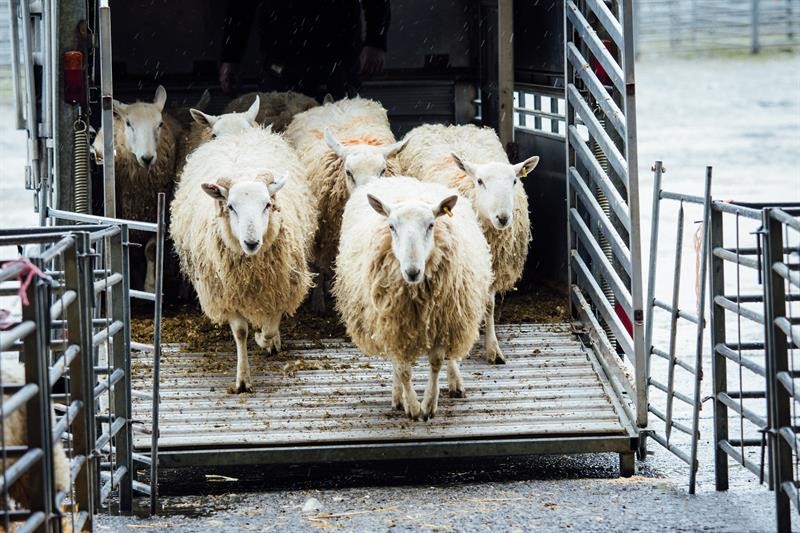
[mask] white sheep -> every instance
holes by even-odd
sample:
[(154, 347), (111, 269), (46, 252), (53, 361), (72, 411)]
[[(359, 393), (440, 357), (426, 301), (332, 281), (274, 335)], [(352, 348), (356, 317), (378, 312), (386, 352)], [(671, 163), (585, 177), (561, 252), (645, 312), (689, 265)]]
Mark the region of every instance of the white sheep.
[(325, 309), (324, 293), (325, 279), (329, 275), (331, 264), (336, 255), (342, 214), (347, 200), (354, 189), (378, 177), (398, 174), (398, 168), (393, 157), (403, 146), (403, 142), (397, 143), (391, 130), (386, 111), (378, 102), (361, 98), (341, 100), (310, 109), (295, 116), (285, 133), (287, 139), (296, 149), (307, 169), (308, 177), (319, 207), (319, 232), (316, 239), (315, 260), (319, 276), (312, 295), (312, 305), (314, 310), (321, 312)]
[(497, 340), (494, 324), (495, 294), (509, 292), (521, 277), (528, 251), (531, 235), (527, 196), (521, 180), (537, 167), (539, 156), (533, 156), (518, 164), (510, 164), (502, 145), (493, 129), (466, 125), (455, 126), (423, 125), (412, 130), (406, 136), (407, 145), (398, 157), (403, 173), (428, 181), (439, 183), (455, 188), (471, 202), (479, 217), (484, 234), (491, 250), (494, 281), (490, 291), (485, 320), (485, 338), (486, 358), (491, 363), (504, 363), (505, 359)]
[[(458, 365), (478, 338), (480, 322), (487, 305), (486, 299), (492, 282), (491, 263), (489, 249), (471, 205), (452, 190), (436, 183), (424, 183), (410, 177), (394, 177), (374, 181), (355, 191), (345, 207), (333, 291), (337, 307), (353, 341), (365, 354), (390, 356), (394, 367), (392, 397), (392, 407), (404, 410), (409, 417), (426, 419), (435, 416), (438, 404), (438, 373), (446, 357), (449, 394), (454, 397), (463, 397), (465, 392)], [(411, 385), (411, 372), (417, 358), (426, 353), (430, 364), (429, 378), (421, 406)]]
[(184, 133), (179, 146), (178, 155), (176, 159), (176, 176), (180, 176), (187, 158), (197, 147), (218, 137), (239, 133), (245, 130), (257, 127), (256, 116), (259, 106), (259, 100), (257, 96), (250, 108), (243, 112), (231, 112), (220, 115), (214, 115), (206, 114), (201, 110), (193, 108), (189, 110), (192, 120), (192, 124)]
[(284, 315), (294, 315), (312, 284), (312, 275), (308, 268), (317, 217), (314, 199), (305, 180), (304, 169), (293, 150), (280, 136), (259, 127), (223, 137), (202, 145), (189, 156), (172, 204), (170, 232), (180, 259), (181, 270), (194, 286), (204, 313), (216, 323), (229, 322), (235, 339), (238, 361), (234, 391), (241, 392), (252, 391), (247, 349), (248, 323), (261, 330), (255, 337), (258, 345), (276, 353), (281, 349), (280, 322)]
[(285, 92), (276, 92), (259, 92), (248, 93), (233, 100), (226, 106), (224, 113), (242, 112), (250, 108), (257, 96), (260, 102), (256, 119), (257, 124), (264, 126), (272, 125), (272, 130), (279, 133), (284, 131), (295, 115), (319, 105), (315, 99), (304, 94), (291, 91)]
[[(18, 446), (24, 446), (28, 444), (27, 417), (27, 405), (23, 406), (3, 418), (2, 426), (4, 443), (5, 447)], [(70, 484), (70, 464), (60, 440), (53, 445), (53, 464), (56, 492), (68, 491)], [(26, 509), (30, 509), (29, 487), (41, 484), (42, 479), (32, 479), (30, 473), (26, 473), (15, 483), (9, 489), (9, 494), (17, 504)], [(3, 359), (2, 366), (2, 384), (7, 385), (22, 385), (26, 383), (24, 365)], [(15, 459), (8, 458), (5, 464), (9, 467), (14, 463)], [(3, 395), (3, 403), (7, 402), (12, 395)], [(0, 476), (4, 471), (3, 466), (0, 462)]]

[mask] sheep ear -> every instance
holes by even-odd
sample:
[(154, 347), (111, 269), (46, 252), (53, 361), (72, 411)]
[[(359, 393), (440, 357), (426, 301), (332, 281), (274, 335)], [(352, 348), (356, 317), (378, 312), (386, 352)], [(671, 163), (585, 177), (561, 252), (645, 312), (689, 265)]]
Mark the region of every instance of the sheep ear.
[(386, 159), (393, 156), (400, 152), (407, 144), (408, 138), (406, 138), (400, 141), (383, 147), (383, 154)]
[(163, 111), (167, 98), (167, 94), (165, 88), (161, 85), (159, 85), (156, 90), (154, 99), (153, 104), (158, 107), (159, 111)]
[(464, 172), (473, 177), (476, 175), (476, 170), (474, 166), (458, 157), (455, 153), (451, 153), (451, 157), (460, 170), (464, 171)]
[(333, 96), (329, 93), (326, 93), (323, 100), (323, 105), (335, 102), (335, 100)]
[(267, 186), (270, 195), (273, 195), (279, 191), (287, 182), (289, 176), (287, 172), (279, 176), (276, 176)]
[(223, 200), (227, 198), (228, 193), (228, 189), (224, 187), (217, 184), (211, 183), (205, 183), (201, 185), (201, 186), (204, 191), (210, 196), (216, 200)]
[(371, 194), (367, 194), (367, 198), (370, 205), (375, 211), (384, 216), (389, 217), (391, 212), (391, 208), (388, 204), (384, 204), (381, 200)]
[(260, 99), (259, 95), (256, 95), (253, 103), (245, 113), (245, 117), (251, 124), (255, 125), (257, 116), (260, 108)]
[(207, 88), (202, 94), (200, 98), (194, 107), (196, 109), (205, 110), (210, 103), (211, 99), (210, 91)]
[(326, 128), (324, 132), (324, 136), (325, 140), (328, 145), (340, 158), (344, 158), (346, 154), (343, 147), (333, 135), (330, 130), (330, 128)]
[(444, 214), (449, 216), (453, 216), (452, 212), (458, 200), (458, 195), (451, 195), (442, 200), (433, 210), (434, 216), (438, 217)]
[(264, 128), (267, 133), (273, 133), (273, 124), (271, 123)]
[(524, 161), (513, 166), (516, 176), (521, 177), (525, 177), (533, 171), (537, 166), (539, 162), (539, 156), (532, 156)]
[(121, 102), (113, 98), (112, 103), (112, 109), (114, 114), (118, 116), (124, 115), (127, 109), (128, 105)]
[(212, 128), (213, 126), (219, 118), (219, 117), (212, 115), (208, 115), (197, 109), (190, 109), (190, 114), (195, 122), (200, 125)]

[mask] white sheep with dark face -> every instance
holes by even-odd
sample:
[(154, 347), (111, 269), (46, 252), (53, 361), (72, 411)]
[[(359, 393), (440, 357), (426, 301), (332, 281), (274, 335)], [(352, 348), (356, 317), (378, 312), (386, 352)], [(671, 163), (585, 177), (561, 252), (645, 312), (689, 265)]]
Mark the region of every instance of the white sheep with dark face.
[(262, 128), (254, 128), (220, 137), (197, 148), (188, 159), (171, 208), (172, 219), (170, 229), (185, 277), (192, 282), (204, 313), (216, 323), (229, 323), (234, 336), (237, 353), (237, 371), (233, 390), (240, 393), (253, 390), (247, 351), (248, 330), (250, 325), (260, 329), (254, 337), (259, 346), (275, 353), (281, 349), (280, 324), (282, 317), (294, 314), (312, 285), (312, 276), (308, 268), (317, 218), (314, 199), (306, 182), (305, 171), (294, 151), (280, 136)]
[(403, 172), (422, 180), (439, 183), (455, 188), (471, 202), (479, 217), (484, 234), (491, 250), (494, 282), (490, 292), (485, 319), (485, 344), (487, 360), (492, 363), (504, 363), (505, 359), (497, 340), (494, 325), (495, 294), (510, 291), (521, 277), (528, 251), (531, 234), (527, 197), (521, 181), (537, 167), (540, 158), (536, 155), (512, 166), (495, 132), (490, 128), (480, 128), (470, 125), (459, 126), (423, 125), (409, 132), (405, 138), (408, 145), (397, 155)]
[[(447, 359), (448, 390), (451, 397), (464, 397), (465, 391), (458, 363), (469, 351), (478, 337), (480, 321), (486, 308), (486, 300), (492, 280), (489, 249), (471, 205), (452, 190), (438, 184), (421, 182), (411, 177), (392, 177), (373, 181), (356, 190), (345, 207), (333, 291), (338, 309), (350, 335), (357, 346), (368, 355), (389, 357), (393, 364), (392, 406), (403, 411), (412, 419), (433, 417), (437, 413), (439, 395), (438, 374)], [(411, 384), (412, 368), (420, 355), (427, 355), (430, 366), (428, 382), (421, 404)]]
[(319, 214), (319, 232), (316, 239), (315, 260), (319, 275), (312, 297), (312, 308), (321, 313), (325, 308), (325, 279), (330, 276), (332, 262), (336, 255), (342, 215), (346, 201), (355, 189), (381, 176), (390, 176), (399, 173), (394, 157), (404, 144), (397, 143), (389, 124), (386, 110), (376, 101), (360, 98), (353, 98), (336, 101), (327, 101), (324, 105), (310, 109), (296, 115), (285, 131), (286, 138), (296, 149), (301, 160), (306, 166), (311, 187), (318, 202)]

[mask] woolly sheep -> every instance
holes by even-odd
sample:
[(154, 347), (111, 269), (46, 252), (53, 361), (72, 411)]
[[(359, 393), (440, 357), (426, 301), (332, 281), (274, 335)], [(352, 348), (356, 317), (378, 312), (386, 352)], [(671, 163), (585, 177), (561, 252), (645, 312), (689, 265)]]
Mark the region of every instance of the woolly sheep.
[[(3, 419), (2, 426), (5, 447), (28, 445), (27, 420), (27, 406), (24, 405)], [(70, 485), (70, 464), (60, 440), (53, 447), (53, 461), (56, 491), (67, 491)], [(10, 496), (23, 508), (30, 509), (29, 487), (41, 484), (41, 479), (31, 479), (31, 473), (26, 473), (15, 483), (9, 489)], [(21, 363), (4, 360), (1, 365), (2, 384), (7, 385), (22, 385), (26, 384), (24, 367)], [(15, 459), (8, 458), (6, 463), (9, 467), (14, 463)], [(3, 403), (10, 399), (12, 395), (3, 395)], [(0, 476), (4, 472), (2, 463), (0, 465)]]
[(357, 97), (333, 102), (306, 111), (297, 115), (286, 130), (286, 138), (296, 149), (308, 172), (308, 177), (319, 207), (319, 231), (316, 242), (315, 259), (319, 277), (312, 296), (313, 309), (320, 312), (325, 310), (324, 294), (325, 278), (329, 275), (331, 264), (336, 254), (342, 215), (346, 201), (354, 189), (380, 176), (398, 174), (398, 169), (392, 157), (402, 148), (403, 143), (397, 143), (391, 131), (386, 111), (378, 102)]
[(260, 347), (276, 352), (281, 349), (280, 322), (283, 315), (294, 315), (313, 282), (308, 263), (316, 227), (317, 214), (313, 197), (305, 179), (304, 169), (291, 147), (279, 136), (260, 127), (217, 139), (201, 146), (189, 156), (171, 207), (172, 220), (170, 229), (184, 274), (193, 284), (204, 312), (215, 323), (229, 322), (235, 339), (238, 359), (234, 392), (252, 391), (247, 349), (248, 323), (260, 329), (255, 338)]
[(279, 133), (284, 131), (295, 115), (320, 105), (315, 99), (300, 93), (292, 92), (271, 92), (256, 92), (243, 95), (231, 101), (225, 108), (224, 113), (241, 112), (249, 109), (257, 96), (260, 102), (256, 119), (257, 124), (264, 126), (272, 125), (272, 130)]
[(244, 130), (257, 127), (256, 116), (259, 106), (259, 99), (257, 96), (250, 108), (243, 112), (232, 112), (216, 116), (205, 113), (201, 110), (193, 108), (189, 110), (193, 123), (185, 133), (180, 144), (176, 165), (176, 176), (180, 176), (186, 161), (186, 157), (194, 151), (197, 147), (218, 137), (239, 133)]
[(485, 320), (485, 336), (486, 358), (491, 363), (505, 363), (505, 358), (497, 341), (494, 325), (495, 294), (511, 291), (521, 276), (527, 255), (531, 234), (527, 198), (520, 178), (527, 176), (538, 164), (539, 156), (533, 156), (516, 165), (510, 164), (502, 145), (493, 129), (466, 125), (457, 126), (423, 125), (409, 132), (406, 137), (407, 145), (398, 157), (403, 171), (424, 181), (436, 182), (455, 188), (472, 202), (491, 250), (494, 281), (490, 291)]
[[(453, 397), (463, 397), (465, 392), (458, 365), (478, 338), (480, 321), (487, 304), (486, 300), (492, 280), (489, 248), (469, 202), (458, 196), (456, 191), (434, 183), (424, 183), (410, 177), (394, 177), (374, 181), (355, 191), (345, 207), (333, 289), (337, 307), (352, 339), (361, 350), (370, 355), (387, 355), (393, 362), (392, 405), (414, 419), (434, 417), (438, 404), (438, 373), (446, 357), (449, 394)], [(417, 358), (426, 353), (430, 364), (429, 379), (421, 405), (411, 385), (411, 372)]]

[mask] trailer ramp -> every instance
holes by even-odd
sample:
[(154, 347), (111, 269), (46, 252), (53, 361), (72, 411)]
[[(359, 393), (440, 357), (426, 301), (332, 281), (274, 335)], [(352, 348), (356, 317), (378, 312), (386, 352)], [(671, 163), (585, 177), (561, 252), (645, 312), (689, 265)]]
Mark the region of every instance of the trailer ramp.
[[(255, 350), (250, 355), (254, 394), (237, 395), (226, 392), (235, 379), (236, 353), (188, 353), (178, 345), (165, 345), (162, 359), (159, 464), (165, 467), (208, 465), (284, 463), (454, 456), (505, 455), (547, 453), (620, 452), (623, 475), (631, 475), (637, 436), (591, 349), (583, 346), (568, 324), (523, 324), (497, 326), (497, 334), (509, 364), (492, 366), (482, 358), (481, 342), (461, 365), (467, 398), (448, 398), (445, 376), (440, 376), (441, 393), (437, 417), (426, 422), (408, 420), (404, 414), (391, 408), (392, 371), (389, 360), (362, 355), (353, 344), (344, 341), (286, 342), (286, 352), (274, 357)], [(150, 391), (153, 359), (144, 354), (133, 354), (133, 389)], [(149, 401), (134, 399), (134, 417), (152, 426)], [(427, 375), (427, 363), (422, 357), (413, 377), (416, 391), (422, 392)], [(137, 451), (148, 453), (151, 439), (143, 434), (134, 440)]]

